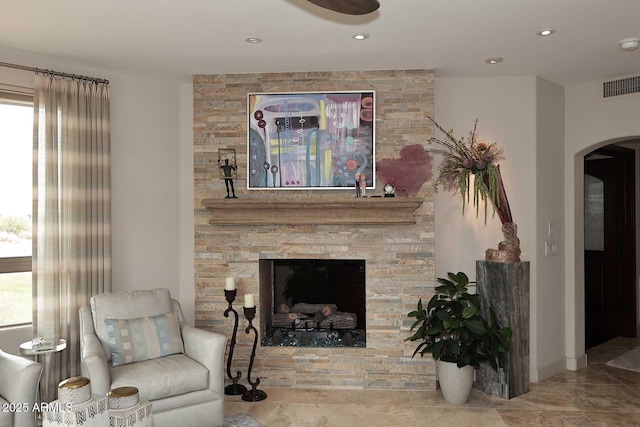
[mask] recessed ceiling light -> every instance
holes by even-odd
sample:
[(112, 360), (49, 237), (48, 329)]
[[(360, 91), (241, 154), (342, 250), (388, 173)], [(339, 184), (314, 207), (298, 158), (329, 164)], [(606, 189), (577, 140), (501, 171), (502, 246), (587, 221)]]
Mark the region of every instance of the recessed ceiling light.
[(633, 51), (637, 49), (640, 45), (640, 38), (628, 38), (620, 41), (619, 44), (620, 48), (624, 51)]
[(245, 39), (245, 42), (253, 44), (257, 44), (262, 42), (262, 39), (257, 37), (250, 37)]
[(365, 33), (359, 33), (352, 36), (355, 40), (364, 40), (369, 38), (369, 34)]
[(537, 32), (538, 37), (539, 36), (549, 36), (555, 33), (555, 30), (553, 29), (544, 29)]
[(497, 64), (503, 61), (503, 58), (499, 57), (491, 57), (493, 58), (488, 58), (484, 61), (488, 64)]

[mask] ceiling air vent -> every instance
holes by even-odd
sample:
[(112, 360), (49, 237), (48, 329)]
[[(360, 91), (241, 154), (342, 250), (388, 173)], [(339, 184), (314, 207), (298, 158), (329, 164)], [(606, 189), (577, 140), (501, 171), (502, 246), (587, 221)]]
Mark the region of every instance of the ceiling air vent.
[(640, 76), (636, 76), (605, 82), (603, 84), (603, 97), (606, 98), (616, 96), (629, 94), (636, 93), (640, 92)]

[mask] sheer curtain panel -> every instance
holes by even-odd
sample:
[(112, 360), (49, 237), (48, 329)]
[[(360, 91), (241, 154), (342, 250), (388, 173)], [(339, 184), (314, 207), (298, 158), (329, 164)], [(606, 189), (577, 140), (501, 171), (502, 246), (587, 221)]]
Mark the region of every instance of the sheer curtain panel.
[(87, 80), (36, 74), (34, 88), (34, 159), (33, 256), (34, 334), (49, 339), (65, 339), (68, 348), (52, 358), (50, 384), (43, 384), (49, 396), (56, 396), (55, 389), (59, 381), (80, 374), (79, 331), (79, 307), (88, 304), (92, 295), (111, 292), (111, 201), (110, 178), (110, 94), (108, 85)]

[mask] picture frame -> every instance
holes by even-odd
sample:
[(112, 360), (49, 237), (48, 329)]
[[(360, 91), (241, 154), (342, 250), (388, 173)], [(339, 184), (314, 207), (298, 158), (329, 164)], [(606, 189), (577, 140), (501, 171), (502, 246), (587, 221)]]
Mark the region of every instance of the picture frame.
[[(224, 179), (237, 179), (237, 172), (236, 149), (220, 148), (218, 150), (218, 162), (219, 178)], [(230, 168), (225, 168), (227, 159)]]
[(356, 173), (360, 177), (364, 176), (365, 188), (375, 189), (375, 90), (356, 91), (294, 92), (270, 93), (248, 93), (247, 98), (248, 123), (247, 146), (247, 188), (251, 190), (286, 190), (353, 189), (356, 184)]

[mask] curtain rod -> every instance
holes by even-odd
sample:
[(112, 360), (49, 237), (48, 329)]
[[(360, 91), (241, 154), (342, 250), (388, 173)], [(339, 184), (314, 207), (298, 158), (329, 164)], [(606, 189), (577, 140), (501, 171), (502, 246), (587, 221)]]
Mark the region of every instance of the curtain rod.
[(90, 77), (86, 76), (67, 73), (50, 70), (46, 69), (42, 69), (20, 65), (2, 62), (0, 62), (0, 66), (10, 68), (44, 74), (46, 74), (64, 77), (73, 78), (91, 81), (96, 83), (109, 84), (109, 80), (106, 79)]

